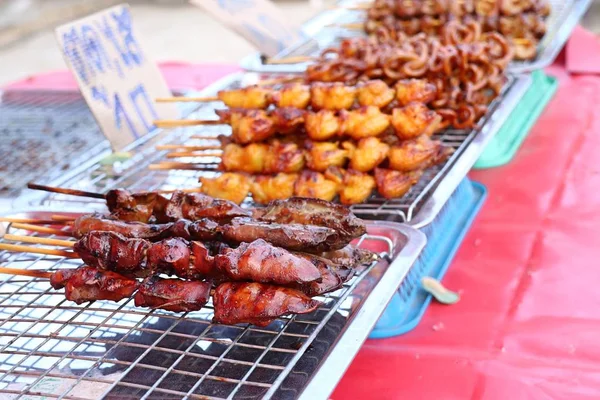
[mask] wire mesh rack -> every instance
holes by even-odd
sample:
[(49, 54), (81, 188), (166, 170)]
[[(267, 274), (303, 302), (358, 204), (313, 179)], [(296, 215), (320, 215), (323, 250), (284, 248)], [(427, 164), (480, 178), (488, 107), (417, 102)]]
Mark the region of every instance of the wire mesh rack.
[(109, 149), (109, 145), (99, 129), (85, 102), (78, 92), (58, 91), (31, 91), (13, 90), (0, 93), (0, 131), (2, 138), (0, 142), (0, 198), (16, 197), (26, 182), (36, 179), (51, 180), (63, 172)]
[[(167, 151), (156, 151), (156, 145), (170, 143), (202, 146), (212, 143), (204, 139), (193, 139), (195, 135), (209, 136), (230, 135), (230, 128), (225, 126), (198, 126), (157, 132), (152, 139), (134, 148), (133, 157), (129, 160), (111, 165), (96, 164), (89, 169), (66, 180), (54, 182), (58, 185), (75, 189), (103, 193), (113, 188), (124, 187), (133, 191), (164, 190), (199, 187), (198, 180), (200, 176), (214, 176), (219, 173), (216, 169), (220, 160), (216, 157), (190, 158), (185, 160), (191, 164), (202, 163), (202, 170), (149, 170), (148, 165), (163, 160)], [(477, 128), (469, 130), (447, 130), (433, 137), (456, 151), (444, 164), (428, 169), (417, 184), (402, 198), (387, 200), (377, 195), (371, 197), (367, 203), (353, 206), (352, 209), (357, 215), (372, 219), (386, 219), (409, 223), (416, 216), (423, 205), (431, 196), (449, 171), (480, 131), (496, 122), (495, 116), (507, 98), (517, 93), (522, 96), (522, 88), (516, 89), (518, 80), (514, 77), (510, 77), (499, 97), (490, 105), (489, 112), (480, 120)], [(94, 208), (102, 210), (106, 207), (101, 200), (94, 201), (61, 194), (43, 194), (37, 193), (35, 198), (29, 201), (31, 205), (41, 205), (55, 209), (60, 207), (85, 209)], [(245, 74), (237, 74), (201, 93), (205, 95), (210, 95), (221, 89), (244, 86)], [(203, 104), (188, 117), (200, 119), (214, 118), (214, 108), (223, 106), (216, 102)], [(250, 198), (244, 204), (253, 205)], [(445, 188), (451, 191), (455, 188)]]
[[(211, 302), (201, 311), (178, 315), (172, 313), (135, 308), (131, 299), (117, 303), (102, 301), (77, 305), (66, 300), (62, 292), (52, 290), (47, 282), (39, 279), (0, 275), (0, 393), (2, 398), (29, 399), (38, 396), (50, 399), (199, 399), (268, 398), (287, 399), (298, 398), (302, 393), (307, 399), (325, 398), (333, 388), (413, 263), (426, 243), (423, 234), (409, 227), (387, 222), (373, 222), (368, 225), (368, 233), (355, 244), (379, 253), (383, 258), (367, 267), (339, 290), (318, 298), (324, 304), (312, 314), (279, 318), (264, 329), (244, 324), (234, 326), (211, 324), (213, 310)], [(11, 267), (51, 270), (78, 266), (77, 260), (2, 251), (0, 262)], [(49, 218), (48, 212), (29, 212), (17, 216)], [(9, 232), (25, 235), (35, 233), (9, 228)]]
[[(591, 4), (593, 0), (549, 0), (551, 7), (551, 13), (546, 22), (547, 32), (538, 45), (538, 52), (534, 59), (526, 61), (515, 61), (509, 66), (508, 70), (513, 73), (523, 73), (541, 69), (551, 64), (558, 55), (574, 29)], [(362, 30), (345, 28), (342, 26), (350, 24), (355, 25), (364, 21), (365, 11), (345, 10), (341, 8), (336, 10), (326, 10), (303, 25), (303, 31), (307, 33), (307, 38), (293, 46), (285, 49), (277, 55), (273, 59), (301, 56), (317, 56), (325, 49), (338, 46), (342, 39), (365, 35)], [(242, 60), (241, 66), (250, 71), (275, 72), (303, 72), (306, 68), (306, 63), (276, 65), (263, 64), (264, 58), (257, 53), (248, 56)], [(361, 0), (339, 1), (339, 7), (365, 3)]]

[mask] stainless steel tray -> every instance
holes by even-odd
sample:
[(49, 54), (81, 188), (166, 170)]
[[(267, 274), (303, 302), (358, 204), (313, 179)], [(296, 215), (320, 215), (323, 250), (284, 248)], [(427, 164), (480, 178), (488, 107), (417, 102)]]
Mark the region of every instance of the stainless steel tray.
[[(572, 32), (591, 4), (593, 0), (550, 0), (552, 11), (547, 21), (547, 32), (538, 47), (538, 54), (534, 60), (524, 62), (518, 61), (512, 62), (508, 69), (509, 73), (523, 73), (545, 68), (554, 61), (570, 36)], [(291, 56), (317, 56), (326, 48), (338, 45), (341, 38), (356, 36), (363, 36), (362, 32), (333, 27), (330, 25), (337, 25), (361, 22), (364, 12), (338, 9), (325, 11), (303, 25), (303, 30), (307, 35), (306, 40), (294, 46), (284, 50), (272, 59), (280, 59)], [(244, 58), (240, 64), (245, 70), (259, 72), (300, 73), (305, 71), (307, 63), (272, 65), (264, 64), (260, 53), (254, 53)], [(340, 5), (347, 5), (364, 2), (359, 0), (339, 2)]]
[[(424, 234), (408, 226), (390, 222), (368, 222), (368, 234), (356, 244), (380, 253), (383, 258), (367, 268), (336, 292), (323, 296), (324, 305), (312, 314), (282, 318), (265, 328), (244, 325), (230, 326), (211, 324), (212, 308), (210, 303), (204, 310), (183, 315), (134, 308), (131, 300), (116, 303), (100, 301), (78, 305), (65, 300), (61, 291), (53, 291), (47, 282), (37, 279), (0, 275), (0, 398), (23, 395), (65, 399), (125, 398), (148, 399), (229, 399), (234, 398), (327, 399), (393, 295), (397, 290), (426, 243)], [(16, 268), (55, 269), (78, 265), (77, 261), (58, 257), (0, 252), (0, 264)], [(19, 212), (15, 217), (48, 219), (52, 210)], [(9, 229), (12, 233), (28, 234), (24, 231)]]
[[(428, 169), (420, 181), (401, 199), (388, 200), (375, 196), (371, 197), (367, 203), (353, 206), (352, 210), (359, 216), (369, 219), (383, 219), (404, 222), (420, 227), (430, 223), (474, 163), (485, 146), (501, 127), (531, 83), (530, 76), (513, 77), (501, 97), (491, 105), (489, 114), (480, 121), (480, 128), (470, 130), (448, 130), (435, 137), (456, 150), (453, 156), (444, 164)], [(196, 133), (229, 134), (231, 128), (224, 126), (203, 126), (191, 128), (180, 128), (172, 130), (157, 130), (145, 142), (131, 148), (133, 159), (111, 166), (98, 163), (82, 172), (52, 183), (58, 186), (103, 193), (115, 187), (125, 187), (135, 191), (198, 187), (198, 177), (217, 174), (211, 171), (187, 171), (181, 170), (159, 171), (149, 170), (147, 166), (164, 158), (166, 152), (154, 150), (157, 144), (172, 143), (207, 144), (201, 140), (189, 138)], [(94, 208), (105, 210), (104, 202), (64, 195), (28, 191), (19, 203), (58, 209), (63, 208), (87, 210)], [(258, 74), (238, 73), (225, 78), (200, 93), (203, 97), (213, 95), (220, 89), (244, 86), (258, 79)], [(221, 103), (204, 103), (189, 118), (214, 118), (214, 107), (223, 107)]]

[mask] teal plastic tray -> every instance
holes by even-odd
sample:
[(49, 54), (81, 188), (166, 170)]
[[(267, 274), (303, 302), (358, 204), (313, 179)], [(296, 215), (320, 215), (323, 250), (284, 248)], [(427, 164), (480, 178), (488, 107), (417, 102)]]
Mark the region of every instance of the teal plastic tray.
[(479, 169), (497, 167), (509, 163), (513, 158), (524, 140), (552, 97), (555, 93), (558, 86), (556, 78), (546, 75), (541, 71), (536, 71), (532, 73), (532, 84), (508, 119), (496, 135), (491, 140), (474, 166), (474, 168)]
[(407, 275), (369, 336), (371, 338), (384, 338), (398, 335), (408, 332), (417, 326), (431, 301), (432, 296), (421, 287), (421, 279), (426, 276), (434, 278), (441, 281), (485, 199), (488, 191), (481, 183), (469, 181), (466, 177), (460, 184), (434, 221), (420, 230), (427, 235), (427, 244), (420, 256)]

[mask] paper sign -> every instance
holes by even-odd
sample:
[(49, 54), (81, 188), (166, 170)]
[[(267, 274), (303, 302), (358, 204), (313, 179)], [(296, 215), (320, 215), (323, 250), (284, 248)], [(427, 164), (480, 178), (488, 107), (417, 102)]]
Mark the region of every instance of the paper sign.
[(264, 55), (273, 57), (286, 48), (297, 43), (302, 37), (301, 30), (287, 21), (279, 8), (269, 0), (190, 0), (191, 3), (204, 9), (234, 31), (251, 43)]
[(64, 57), (79, 86), (86, 101), (102, 130), (111, 143), (114, 150), (118, 151), (153, 129), (153, 120), (178, 118), (179, 114), (174, 104), (155, 104), (153, 99), (160, 97), (169, 97), (171, 93), (157, 66), (143, 50), (139, 41), (140, 35), (133, 27), (130, 10), (128, 4), (122, 4), (56, 28), (57, 38)]

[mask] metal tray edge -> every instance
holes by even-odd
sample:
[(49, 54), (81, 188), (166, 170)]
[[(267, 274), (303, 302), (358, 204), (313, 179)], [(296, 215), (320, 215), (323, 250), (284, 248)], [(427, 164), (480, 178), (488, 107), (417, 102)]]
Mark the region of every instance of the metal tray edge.
[(407, 239), (406, 245), (400, 250), (376, 285), (369, 294), (353, 319), (323, 362), (311, 380), (298, 398), (303, 400), (326, 399), (335, 388), (353, 359), (366, 339), (395, 292), (418, 258), (426, 244), (427, 240), (425, 234), (418, 230), (405, 224), (388, 221), (373, 221), (369, 220), (367, 224), (386, 226), (403, 234)]
[(528, 75), (520, 75), (507, 95), (502, 101), (500, 109), (493, 114), (490, 121), (483, 127), (452, 167), (442, 179), (432, 195), (421, 208), (421, 210), (407, 223), (416, 228), (421, 228), (431, 223), (442, 209), (446, 202), (475, 163), (489, 142), (496, 134), (508, 118), (532, 83), (532, 78)]

